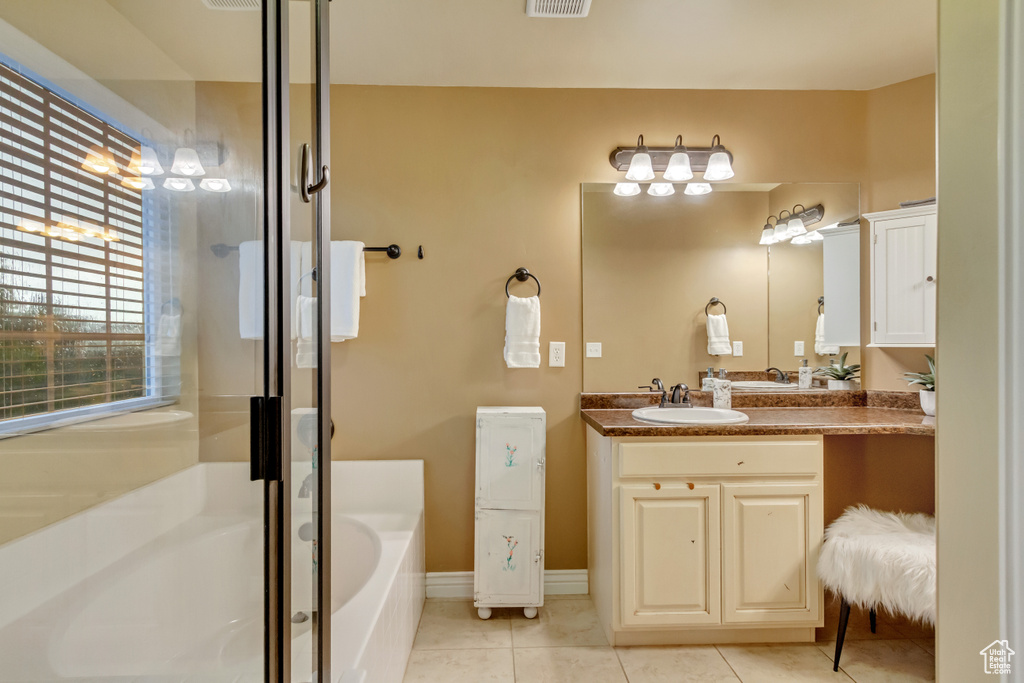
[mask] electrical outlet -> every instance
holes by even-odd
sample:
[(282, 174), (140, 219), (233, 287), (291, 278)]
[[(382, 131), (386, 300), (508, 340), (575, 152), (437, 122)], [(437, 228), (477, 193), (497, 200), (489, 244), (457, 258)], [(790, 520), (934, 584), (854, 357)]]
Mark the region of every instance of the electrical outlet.
[(565, 367), (565, 342), (550, 341), (549, 344), (549, 367)]
[(602, 343), (594, 342), (587, 342), (586, 345), (586, 358), (598, 358), (602, 357)]
[(794, 341), (794, 356), (799, 357), (803, 357), (805, 350), (804, 341)]
[(743, 341), (732, 341), (733, 351), (732, 355), (736, 357), (743, 356)]

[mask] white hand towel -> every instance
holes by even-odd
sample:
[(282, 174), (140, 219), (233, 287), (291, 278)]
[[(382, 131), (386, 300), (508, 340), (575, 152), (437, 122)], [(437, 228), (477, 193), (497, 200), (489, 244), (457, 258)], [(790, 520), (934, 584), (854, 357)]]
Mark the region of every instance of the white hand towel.
[(297, 332), (295, 364), (299, 368), (313, 368), (317, 367), (316, 341), (315, 337), (317, 331), (316, 327), (317, 301), (316, 297), (308, 297), (300, 294), (296, 298), (294, 316), (293, 314), (294, 328)]
[(359, 332), (360, 297), (365, 296), (365, 278), (364, 243), (355, 241), (331, 241), (331, 299), (330, 303), (331, 323), (331, 342), (338, 342), (356, 338)]
[[(239, 332), (242, 339), (263, 339), (264, 287), (263, 241), (244, 241), (239, 246)], [(310, 247), (308, 242), (290, 241), (290, 285), (291, 299), (294, 303), (299, 289), (298, 285), (301, 275), (312, 269), (312, 265), (303, 270), (304, 265), (309, 262)], [(290, 338), (296, 339), (296, 332), (293, 326)]]
[(504, 358), (508, 368), (539, 368), (541, 359), (539, 342), (541, 317), (540, 302), (538, 295), (525, 298), (513, 296), (508, 298), (506, 313), (506, 333), (504, 351)]
[(161, 314), (158, 322), (155, 343), (155, 349), (156, 355), (163, 356), (181, 356), (181, 351), (180, 337), (181, 333), (181, 315)]
[(707, 328), (708, 342), (707, 353), (710, 355), (732, 355), (731, 343), (729, 338), (729, 334), (727, 320), (725, 314), (713, 314), (707, 316)]
[(840, 351), (839, 345), (829, 345), (824, 343), (824, 313), (820, 313), (817, 319), (815, 333), (815, 353), (822, 356), (833, 355), (838, 355)]

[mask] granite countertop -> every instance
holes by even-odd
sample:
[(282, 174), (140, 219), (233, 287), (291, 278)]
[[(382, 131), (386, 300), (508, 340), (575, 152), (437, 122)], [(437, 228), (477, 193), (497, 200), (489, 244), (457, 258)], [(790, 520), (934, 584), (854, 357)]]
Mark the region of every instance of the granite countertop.
[[(657, 404), (659, 396), (650, 394), (582, 394), (581, 399), (581, 415), (585, 421), (603, 436), (704, 436), (801, 435), (900, 434), (934, 436), (935, 418), (924, 415), (920, 408), (913, 408), (917, 395), (912, 392), (851, 392), (833, 392), (826, 406), (820, 401), (802, 400), (797, 396), (773, 394), (750, 395), (743, 397), (745, 405), (737, 405), (735, 393), (733, 408), (747, 414), (750, 418), (748, 423), (736, 425), (684, 425), (656, 424), (633, 419), (631, 412), (638, 407)], [(710, 405), (709, 397), (703, 392), (691, 392), (695, 405)]]

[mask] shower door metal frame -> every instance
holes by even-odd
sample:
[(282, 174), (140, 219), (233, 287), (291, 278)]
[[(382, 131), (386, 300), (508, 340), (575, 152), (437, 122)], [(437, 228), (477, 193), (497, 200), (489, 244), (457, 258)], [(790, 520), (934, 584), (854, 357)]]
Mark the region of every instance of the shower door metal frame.
[[(264, 680), (268, 683), (285, 683), (291, 679), (291, 398), (290, 323), (293, 303), (285, 283), (290, 283), (290, 211), (292, 171), (290, 148), (289, 0), (263, 0), (264, 235), (264, 304), (264, 393), (253, 416), (254, 459), (252, 476), (264, 479)], [(315, 406), (318, 410), (317, 433), (318, 452), (316, 514), (317, 564), (314, 589), (318, 613), (313, 625), (315, 683), (331, 683), (331, 474), (330, 351), (330, 192), (321, 192), (327, 184), (330, 153), (329, 116), (330, 79), (329, 0), (312, 0), (310, 21), (312, 53), (312, 154), (318, 178), (307, 188), (308, 178), (296, 176), (304, 201), (314, 200), (317, 301), (317, 368)]]

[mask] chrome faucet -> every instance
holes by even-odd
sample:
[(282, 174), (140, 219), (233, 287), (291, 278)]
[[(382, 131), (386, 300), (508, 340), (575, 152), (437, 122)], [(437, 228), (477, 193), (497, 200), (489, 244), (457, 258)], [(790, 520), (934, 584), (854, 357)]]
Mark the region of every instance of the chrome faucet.
[(683, 383), (680, 383), (672, 387), (671, 404), (683, 407), (693, 407), (692, 404), (689, 393), (689, 389), (687, 385)]
[(774, 367), (771, 367), (765, 370), (766, 374), (774, 371), (778, 374), (774, 381), (781, 384), (791, 384), (788, 374), (779, 369)]
[(652, 392), (655, 391), (655, 386), (661, 394), (661, 397), (659, 407), (665, 407), (668, 401), (668, 396), (662, 381), (658, 377), (651, 380), (653, 386), (647, 385), (638, 386), (639, 389), (647, 389)]

